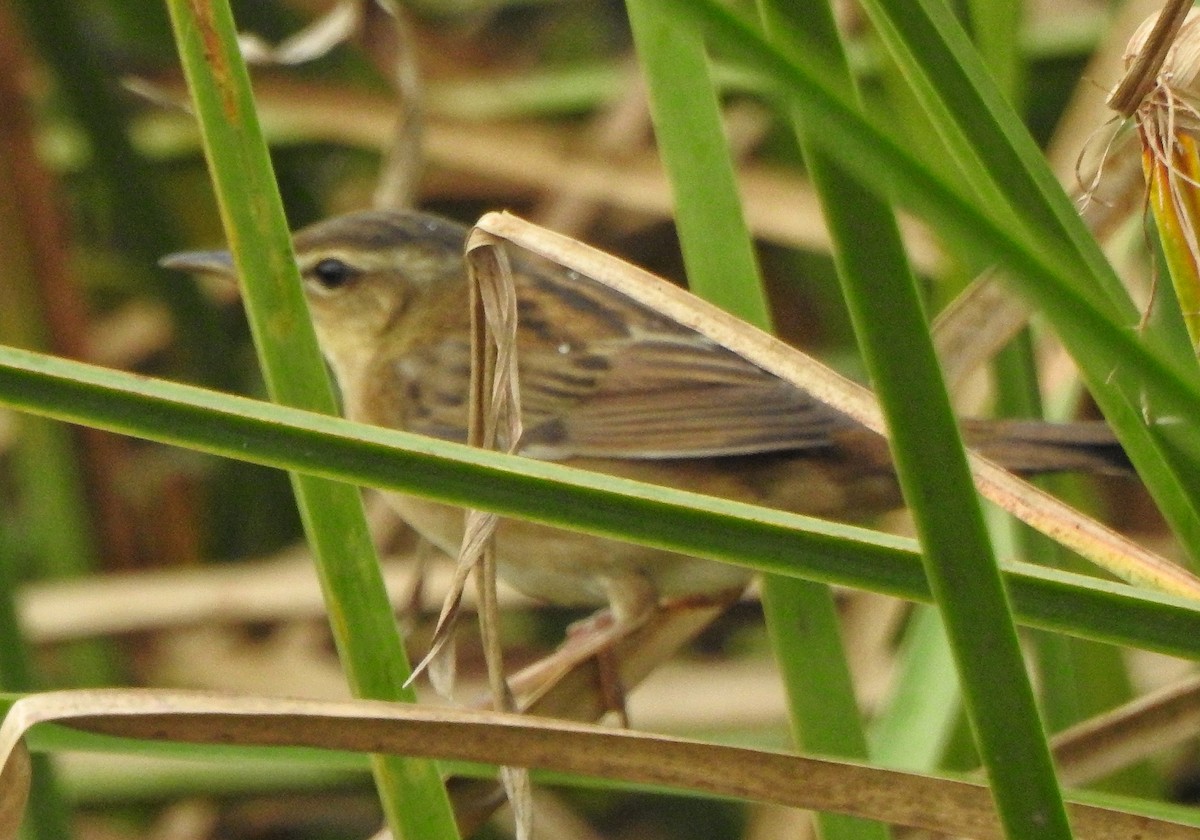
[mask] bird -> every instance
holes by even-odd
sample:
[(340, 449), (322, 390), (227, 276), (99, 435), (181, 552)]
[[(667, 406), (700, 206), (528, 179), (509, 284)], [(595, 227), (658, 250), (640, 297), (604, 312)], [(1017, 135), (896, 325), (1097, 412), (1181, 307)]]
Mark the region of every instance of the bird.
[[(862, 522), (903, 505), (885, 441), (848, 416), (703, 335), (570, 269), (517, 253), (512, 259), (518, 318), (517, 357), (524, 431), (515, 446), (518, 454), (656, 484), (828, 519)], [(419, 211), (369, 210), (339, 215), (304, 228), (293, 236), (296, 257), (318, 342), (340, 389), (343, 412), (350, 419), (458, 442), (467, 442), (471, 356), (468, 273), (463, 252), (469, 228), (449, 219)], [(608, 606), (615, 627), (634, 627), (666, 599), (721, 599), (744, 588), (752, 573), (740, 567), (508, 518), (496, 533), (499, 576), (530, 597), (565, 606)], [(1017, 472), (1127, 472), (1129, 463), (1105, 424), (978, 419), (962, 421), (967, 444)], [(459, 508), (409, 495), (387, 493), (389, 503), (421, 536), (453, 557), (462, 541), (463, 515)], [(235, 276), (229, 252), (201, 251), (170, 255), (161, 264), (177, 270)]]

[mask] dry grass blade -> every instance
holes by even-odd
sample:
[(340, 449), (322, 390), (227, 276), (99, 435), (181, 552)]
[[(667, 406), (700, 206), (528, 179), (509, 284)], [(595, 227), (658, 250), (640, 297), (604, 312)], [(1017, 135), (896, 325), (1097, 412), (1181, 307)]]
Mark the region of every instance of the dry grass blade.
[[(224, 745), (300, 746), (511, 764), (812, 809), (834, 811), (891, 823), (984, 839), (1002, 836), (986, 785), (906, 773), (843, 762), (711, 744), (513, 715), (408, 707), (371, 701), (323, 702), (162, 691), (94, 690), (35, 694), (15, 702), (0, 731), (0, 755), (6, 762), (28, 727), (40, 722), (56, 722), (73, 728), (122, 737)], [(1099, 840), (1155, 837), (1159, 840), (1197, 840), (1200, 828), (1077, 803), (1070, 811), (1078, 837)]]
[[(515, 452), (522, 434), (521, 408), (517, 361), (517, 304), (511, 269), (501, 241), (487, 234), (473, 232), (466, 244), (466, 258), (469, 265), (472, 357), (469, 443), (479, 447)], [(495, 537), (499, 516), (471, 509), (467, 515), (459, 567), (473, 566), (480, 606), (479, 616), (489, 683), (495, 707), (507, 713), (517, 707), (505, 677), (499, 623)], [(533, 832), (532, 790), (527, 770), (510, 766), (501, 767), (501, 780), (515, 817), (517, 840), (529, 840)]]
[(7, 755), (0, 776), (0, 840), (10, 840), (18, 836), (31, 783), (31, 764), (29, 755), (23, 741), (19, 741), (12, 745), (11, 750)]
[(363, 0), (341, 0), (327, 12), (301, 31), (273, 46), (253, 34), (240, 34), (239, 46), (244, 57), (248, 63), (265, 64), (294, 65), (306, 63), (323, 57), (336, 47), (350, 39), (361, 25), (363, 14)]
[(393, 78), (399, 109), (372, 199), (372, 207), (397, 209), (414, 205), (423, 168), (424, 100), (423, 82), (416, 58), (417, 45), (405, 10), (386, 0), (378, 0), (369, 9), (377, 10), (374, 17), (387, 17), (385, 30), (393, 39), (390, 59), (394, 67)]
[(971, 374), (987, 362), (1027, 324), (1031, 309), (1027, 304), (1004, 287), (1000, 276), (995, 271), (987, 271), (972, 282), (938, 315), (933, 324), (932, 333), (948, 390), (954, 394)]
[(489, 355), (485, 369), (472, 374), (472, 389), (479, 394), (481, 411), (473, 412), (472, 433), (477, 422), (483, 423), (477, 444), (489, 448), (501, 447), (508, 452), (515, 452), (522, 433), (520, 393), (517, 372), (516, 338), (517, 332), (517, 304), (511, 269), (503, 249), (503, 241), (484, 232), (473, 231), (467, 242), (466, 254), (472, 277), (472, 295), (479, 300), (472, 313), (483, 316), (472, 323), (476, 355), (485, 350)]
[[(212, 623), (225, 624), (319, 618), (325, 613), (310, 554), (303, 548), (289, 548), (277, 555), (225, 566), (116, 573), (62, 581), (39, 581), (25, 584), (18, 594), (18, 609), (29, 639), (37, 643), (52, 643), (82, 638), (143, 631), (157, 631)], [(406, 552), (389, 556), (382, 565), (385, 583), (398, 610), (406, 606), (417, 583), (418, 554)], [(451, 571), (439, 563), (421, 574), (422, 589), (436, 598), (448, 589)], [(524, 607), (529, 600), (509, 590), (505, 601)], [(122, 604), (122, 611), (115, 612), (112, 605)]]
[[(477, 222), (479, 227), (620, 292), (729, 349), (768, 372), (804, 390), (878, 434), (887, 434), (876, 400), (868, 390), (844, 378), (816, 360), (645, 271), (602, 252), (508, 214), (490, 213)], [(1104, 569), (1129, 582), (1200, 600), (1200, 580), (1175, 564), (1143, 548), (977, 454), (969, 453), (973, 476), (979, 493), (1021, 520)]]
[[(481, 234), (468, 241), (467, 256), (471, 276), (472, 358), (469, 442), (473, 445), (515, 453), (522, 433), (516, 350), (516, 301), (506, 257), (489, 235)], [(437, 681), (440, 693), (449, 694), (452, 671), (443, 656), (452, 655), (451, 639), (461, 608), (466, 582), (472, 571), (480, 572), (480, 618), (485, 640), (494, 639), (497, 624), (493, 540), (500, 517), (472, 509), (466, 513), (466, 524), (453, 578), (436, 626), (429, 651), (414, 670), (411, 680), (428, 668)], [(494, 686), (503, 695), (508, 694), (501, 681)], [(488, 661), (499, 664), (498, 648)]]
[(1194, 677), (1135, 700), (1118, 708), (1059, 733), (1052, 741), (1052, 748), (1063, 784), (1085, 784), (1194, 737), (1200, 729), (1200, 677)]

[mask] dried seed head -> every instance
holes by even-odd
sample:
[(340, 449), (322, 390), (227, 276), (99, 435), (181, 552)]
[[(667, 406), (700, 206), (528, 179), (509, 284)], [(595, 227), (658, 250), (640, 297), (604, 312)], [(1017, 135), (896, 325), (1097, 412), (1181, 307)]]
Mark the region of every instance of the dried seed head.
[[(1166, 99), (1173, 95), (1189, 101), (1200, 102), (1200, 8), (1193, 8), (1188, 13), (1158, 72), (1153, 90), (1143, 105), (1166, 104)], [(1125, 67), (1129, 69), (1144, 48), (1159, 16), (1157, 12), (1143, 21), (1129, 41), (1124, 54)]]

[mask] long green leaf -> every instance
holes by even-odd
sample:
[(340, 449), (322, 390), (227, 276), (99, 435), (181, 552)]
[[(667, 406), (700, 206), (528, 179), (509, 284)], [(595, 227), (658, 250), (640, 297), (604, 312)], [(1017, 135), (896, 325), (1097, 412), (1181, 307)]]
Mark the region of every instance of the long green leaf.
[[(797, 132), (835, 244), (835, 262), (861, 350), (887, 421), (897, 472), (921, 542), (924, 566), (948, 635), (973, 731), (1008, 838), (1039, 836), (1069, 840), (1071, 834), (1044, 731), (1021, 652), (1007, 598), (933, 348), (915, 279), (909, 269), (896, 220), (887, 205), (812, 141), (823, 128), (796, 109)], [(796, 13), (779, 12), (771, 17), (776, 32), (811, 31)], [(836, 54), (836, 46), (820, 40), (826, 54)], [(847, 71), (842, 67), (843, 88), (851, 88)]]
[[(227, 0), (203, 3), (169, 0), (168, 5), (185, 73), (201, 127), (202, 138), (227, 237), (242, 284), (243, 296), (269, 391), (280, 402), (329, 413), (337, 412), (332, 390), (325, 373), (303, 297), (286, 221), (259, 124)], [(365, 521), (360, 496), (353, 487), (295, 473), (291, 479), (327, 603), (333, 634), (353, 692), (361, 698), (413, 701), (414, 697), (405, 686), (410, 670)], [(453, 840), (458, 836), (450, 804), (435, 763), (382, 754), (371, 759), (383, 808), (396, 840)]]
[[(768, 304), (742, 208), (709, 63), (700, 35), (644, 0), (628, 0), (627, 5), (640, 63), (647, 81), (658, 147), (672, 185), (676, 222), (691, 290), (763, 330), (771, 330)], [(788, 698), (789, 717), (797, 746), (804, 750), (853, 758), (866, 756), (866, 741), (841, 639), (833, 595), (827, 585), (769, 574), (762, 581), (764, 616)], [(824, 840), (868, 840), (887, 836), (880, 825), (835, 814), (818, 814), (817, 818)]]
[[(741, 565), (757, 570), (856, 587), (926, 602), (930, 594), (913, 541), (873, 531), (496, 453), (300, 410), (0, 346), (0, 406), (260, 464), (400, 492)], [(1007, 584), (1020, 620), (1030, 625), (1187, 657), (1200, 657), (1200, 604), (1086, 576), (1007, 563)]]

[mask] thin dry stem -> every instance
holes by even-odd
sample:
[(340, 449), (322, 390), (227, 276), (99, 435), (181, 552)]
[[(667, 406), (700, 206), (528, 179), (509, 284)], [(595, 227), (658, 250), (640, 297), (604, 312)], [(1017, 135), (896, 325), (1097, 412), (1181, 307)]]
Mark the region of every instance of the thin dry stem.
[(1138, 50), (1127, 74), (1108, 100), (1109, 107), (1125, 116), (1131, 116), (1137, 109), (1144, 98), (1152, 89), (1171, 48), (1190, 11), (1192, 0), (1168, 0), (1146, 37), (1142, 46)]

